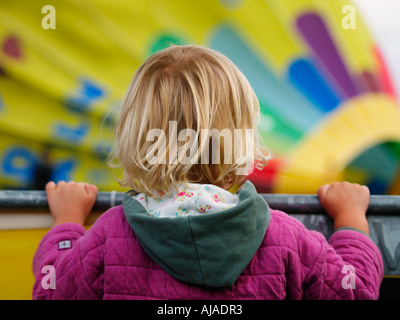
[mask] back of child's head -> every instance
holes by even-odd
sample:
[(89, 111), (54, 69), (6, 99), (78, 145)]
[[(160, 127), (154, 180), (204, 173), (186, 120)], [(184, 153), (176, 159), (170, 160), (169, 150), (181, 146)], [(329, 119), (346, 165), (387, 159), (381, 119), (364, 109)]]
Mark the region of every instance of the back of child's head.
[[(136, 191), (151, 194), (155, 192), (168, 192), (170, 187), (185, 183), (194, 183), (213, 184), (227, 189), (244, 181), (246, 174), (251, 171), (255, 161), (264, 167), (267, 157), (259, 143), (257, 124), (260, 108), (258, 100), (248, 81), (235, 65), (223, 54), (201, 46), (173, 46), (157, 52), (148, 58), (138, 69), (127, 91), (116, 125), (116, 144), (111, 162), (118, 160), (123, 169), (123, 178), (119, 183)], [(220, 140), (213, 138), (220, 133)]]

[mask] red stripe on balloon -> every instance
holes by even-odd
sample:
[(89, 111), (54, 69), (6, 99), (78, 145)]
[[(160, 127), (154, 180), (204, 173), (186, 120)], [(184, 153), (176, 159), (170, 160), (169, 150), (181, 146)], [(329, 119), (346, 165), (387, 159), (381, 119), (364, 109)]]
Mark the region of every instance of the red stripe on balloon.
[(252, 182), (256, 188), (259, 193), (268, 193), (272, 192), (276, 184), (277, 174), (279, 173), (282, 166), (282, 159), (278, 158), (274, 158), (267, 162), (266, 166), (263, 170), (259, 170), (255, 169), (250, 176), (249, 174), (248, 180)]
[(379, 48), (375, 46), (373, 49), (374, 53), (377, 58), (379, 65), (379, 77), (384, 91), (393, 96), (396, 96), (396, 94), (391, 77), (386, 64), (383, 56)]

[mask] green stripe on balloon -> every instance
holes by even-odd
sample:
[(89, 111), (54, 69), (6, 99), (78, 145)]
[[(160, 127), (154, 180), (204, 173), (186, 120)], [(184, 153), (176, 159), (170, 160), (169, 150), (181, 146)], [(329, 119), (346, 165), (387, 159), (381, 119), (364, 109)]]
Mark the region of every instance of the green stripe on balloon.
[(162, 34), (157, 36), (157, 38), (151, 43), (149, 51), (150, 55), (156, 52), (164, 49), (172, 45), (183, 45), (187, 43), (187, 41), (180, 37), (172, 34), (166, 33), (167, 34)]
[(260, 121), (258, 127), (259, 132), (263, 139), (266, 147), (275, 153), (280, 154), (284, 154), (293, 147), (302, 137), (302, 133), (301, 133), (286, 125), (285, 122), (272, 112), (270, 107), (266, 107), (262, 102), (259, 103), (261, 104)]
[[(384, 194), (388, 192), (390, 187), (394, 182), (398, 168), (398, 161), (400, 153), (400, 143), (389, 142), (376, 145), (366, 150), (354, 159), (353, 159), (344, 172), (346, 180), (350, 176), (352, 181), (362, 184), (366, 184), (370, 189), (371, 194)], [(354, 177), (351, 176), (355, 172), (359, 172), (363, 179), (363, 181), (359, 181)]]

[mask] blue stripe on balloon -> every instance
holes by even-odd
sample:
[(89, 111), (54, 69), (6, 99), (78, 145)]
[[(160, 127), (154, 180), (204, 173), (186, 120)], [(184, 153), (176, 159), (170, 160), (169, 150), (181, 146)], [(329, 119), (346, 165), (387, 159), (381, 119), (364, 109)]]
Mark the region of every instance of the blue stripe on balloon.
[(82, 142), (89, 132), (90, 126), (86, 121), (83, 121), (83, 122), (77, 125), (78, 126), (73, 126), (67, 125), (61, 122), (59, 122), (55, 123), (53, 128), (54, 134), (57, 137), (63, 140), (73, 143), (78, 143)]
[(37, 161), (37, 159), (32, 151), (28, 149), (23, 147), (15, 146), (5, 151), (2, 157), (1, 162), (1, 167), (0, 167), (2, 175), (6, 176), (12, 176), (20, 182), (27, 183), (31, 181)]
[(93, 104), (97, 102), (101, 99), (105, 97), (106, 93), (104, 89), (99, 85), (95, 83), (91, 80), (86, 78), (82, 78), (78, 80), (79, 84), (78, 90), (67, 96), (62, 101), (65, 106), (70, 110), (76, 112), (85, 112), (89, 110), (93, 107)]
[(279, 118), (284, 119), (286, 125), (299, 132), (304, 133), (310, 130), (323, 117), (323, 113), (291, 88), (285, 82), (280, 80), (271, 70), (271, 68), (266, 65), (265, 61), (260, 59), (257, 55), (237, 32), (233, 27), (226, 25), (221, 25), (216, 28), (211, 36), (209, 43), (210, 47), (221, 52), (231, 59), (245, 75), (249, 81), (261, 102), (270, 108), (272, 113), (276, 114)]
[(72, 179), (72, 175), (73, 171), (78, 165), (77, 161), (71, 158), (67, 158), (58, 163), (54, 165), (54, 170), (52, 176), (53, 181), (57, 182), (62, 181), (69, 181)]
[(288, 76), (289, 80), (295, 87), (324, 112), (329, 112), (338, 106), (341, 101), (330, 88), (314, 66), (309, 60), (303, 59), (298, 59), (291, 64), (288, 70)]

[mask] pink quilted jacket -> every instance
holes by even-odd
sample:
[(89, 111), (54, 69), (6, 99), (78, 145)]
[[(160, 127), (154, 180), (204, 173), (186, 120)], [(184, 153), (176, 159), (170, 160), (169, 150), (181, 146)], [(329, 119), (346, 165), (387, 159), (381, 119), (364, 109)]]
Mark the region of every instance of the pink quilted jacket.
[[(329, 245), (320, 233), (306, 230), (303, 225), (293, 218), (279, 211), (271, 211), (271, 221), (260, 248), (234, 284), (230, 287), (219, 289), (201, 287), (187, 284), (175, 279), (149, 258), (142, 248), (138, 240), (126, 220), (122, 206), (109, 209), (89, 231), (76, 224), (68, 223), (54, 227), (43, 239), (34, 258), (33, 270), (36, 280), (33, 291), (33, 299), (286, 299), (377, 299), (383, 274), (383, 265), (379, 250), (367, 236), (359, 232), (348, 230), (337, 231), (331, 238)], [(47, 264), (55, 267), (56, 287), (44, 289), (42, 285), (42, 278), (48, 275), (41, 269)], [(344, 265), (352, 265), (355, 270), (355, 289), (348, 285), (342, 286), (347, 274), (343, 270)], [(72, 240), (72, 248), (59, 250), (59, 241)]]

